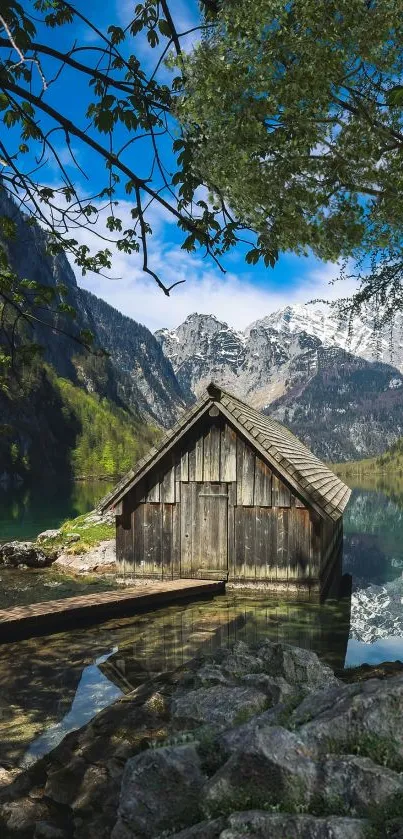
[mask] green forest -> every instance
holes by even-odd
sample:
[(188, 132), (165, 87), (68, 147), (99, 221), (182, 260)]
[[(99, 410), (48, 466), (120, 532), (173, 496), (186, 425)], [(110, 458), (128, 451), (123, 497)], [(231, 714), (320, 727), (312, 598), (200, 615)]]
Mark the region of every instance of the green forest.
[(84, 389), (57, 375), (50, 365), (40, 363), (32, 366), (24, 382), (7, 393), (0, 393), (0, 457), (6, 476), (10, 476), (13, 482), (28, 482), (43, 474), (49, 479), (62, 481), (80, 478), (114, 478), (124, 473), (146, 452), (157, 439), (160, 433), (158, 429), (146, 424), (136, 415), (119, 407), (108, 399), (96, 393), (88, 393)]
[(143, 456), (157, 438), (159, 432), (155, 428), (148, 426), (122, 409), (118, 408), (110, 401), (95, 394), (89, 394), (77, 387), (67, 380), (55, 377), (54, 382), (64, 404), (66, 415), (71, 415), (80, 426), (70, 454), (70, 464), (74, 477), (116, 477), (130, 469), (137, 460)]

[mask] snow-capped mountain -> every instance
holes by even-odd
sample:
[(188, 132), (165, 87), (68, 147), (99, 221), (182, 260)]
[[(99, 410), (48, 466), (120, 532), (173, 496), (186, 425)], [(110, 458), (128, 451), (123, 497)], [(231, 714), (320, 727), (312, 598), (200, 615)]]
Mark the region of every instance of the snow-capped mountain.
[(332, 460), (352, 459), (380, 453), (403, 433), (403, 318), (398, 314), (392, 327), (375, 336), (373, 315), (367, 310), (349, 326), (348, 322), (339, 320), (334, 310), (325, 305), (308, 304), (287, 307), (251, 324), (244, 332), (237, 331), (212, 315), (191, 314), (176, 330), (161, 329), (155, 334), (166, 356), (171, 362), (182, 390), (199, 396), (210, 380), (214, 380), (258, 408), (265, 410), (287, 424), (321, 457)]
[[(321, 343), (318, 338), (310, 336), (307, 332), (283, 333), (271, 328), (268, 324), (262, 325), (258, 322), (243, 333), (233, 329), (213, 316), (193, 313), (175, 330), (162, 329), (154, 333), (166, 356), (171, 362), (182, 388), (190, 390), (198, 396), (211, 380), (215, 380), (255, 406), (261, 408), (271, 403), (285, 392), (290, 361), (295, 357), (318, 348)], [(307, 357), (307, 363), (309, 368), (312, 360)]]
[(246, 336), (257, 326), (289, 336), (305, 332), (318, 339), (323, 345), (339, 347), (367, 360), (379, 360), (393, 365), (403, 372), (403, 313), (396, 313), (393, 324), (375, 332), (376, 317), (373, 309), (365, 306), (359, 316), (354, 316), (349, 323), (347, 318), (341, 319), (335, 309), (325, 304), (315, 303), (308, 303), (286, 307), (273, 313), (254, 323), (245, 330)]
[[(398, 312), (392, 327), (386, 327), (377, 335), (374, 331), (374, 314), (365, 309), (360, 317), (354, 317), (351, 324), (338, 318), (335, 310), (323, 304), (307, 304), (286, 307), (254, 322), (243, 332), (237, 331), (212, 315), (192, 314), (175, 330), (161, 329), (155, 335), (172, 364), (183, 389), (189, 389), (199, 396), (210, 379), (217, 380), (258, 407), (264, 408), (289, 390), (295, 369), (290, 371), (290, 363), (299, 356), (298, 368), (305, 368), (303, 378), (316, 373), (315, 353), (321, 347), (342, 349), (357, 357), (392, 365), (403, 373), (403, 315)], [(400, 386), (398, 375), (396, 386)]]

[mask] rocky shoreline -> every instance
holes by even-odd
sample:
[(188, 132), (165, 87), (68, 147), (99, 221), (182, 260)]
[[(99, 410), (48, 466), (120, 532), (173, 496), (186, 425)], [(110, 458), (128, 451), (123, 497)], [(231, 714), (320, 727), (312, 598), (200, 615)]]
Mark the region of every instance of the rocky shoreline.
[(16, 541), (0, 544), (0, 567), (25, 568), (45, 568), (51, 566), (59, 570), (75, 574), (97, 573), (110, 573), (116, 570), (116, 551), (114, 533), (114, 516), (110, 513), (102, 516), (95, 511), (65, 524), (59, 529), (49, 530), (39, 534), (35, 541)]
[(0, 835), (56, 839), (163, 839), (324, 839), (403, 839), (403, 673), (351, 683), (342, 682), (311, 650), (266, 641), (252, 646), (239, 642), (212, 655), (198, 658), (179, 670), (146, 683), (98, 715), (90, 724), (66, 737), (59, 747), (16, 778), (7, 766), (0, 775)]

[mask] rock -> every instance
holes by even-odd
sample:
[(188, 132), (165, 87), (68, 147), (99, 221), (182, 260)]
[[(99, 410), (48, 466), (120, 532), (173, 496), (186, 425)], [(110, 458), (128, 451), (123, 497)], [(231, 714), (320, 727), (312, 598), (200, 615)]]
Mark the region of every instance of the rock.
[(50, 529), (40, 533), (37, 537), (36, 541), (39, 542), (56, 539), (56, 538), (60, 537), (62, 532), (61, 529)]
[(63, 553), (55, 560), (55, 566), (67, 569), (76, 573), (83, 573), (98, 570), (104, 570), (114, 567), (116, 562), (116, 547), (115, 540), (105, 540), (95, 547), (86, 553), (74, 555)]
[(223, 835), (221, 831), (225, 828), (227, 819), (222, 818), (205, 821), (199, 823), (174, 834), (170, 839), (219, 839)]
[(203, 806), (207, 815), (211, 814), (217, 805), (221, 806), (222, 802), (228, 802), (228, 807), (233, 804), (241, 805), (258, 806), (281, 803), (286, 806), (309, 801), (316, 791), (318, 782), (318, 768), (308, 747), (294, 734), (279, 726), (254, 729), (251, 735), (207, 783), (203, 793)]
[(99, 523), (106, 524), (115, 524), (115, 519), (116, 515), (113, 509), (103, 514), (96, 511), (91, 512), (86, 516), (85, 521), (82, 527), (85, 528)]
[(203, 686), (217, 684), (231, 685), (230, 678), (223, 673), (223, 671), (219, 665), (206, 663), (205, 665), (200, 668), (197, 672), (195, 679), (198, 685)]
[(14, 567), (19, 567), (24, 566), (34, 568), (40, 568), (48, 566), (53, 563), (56, 556), (47, 554), (33, 542), (23, 542), (15, 541), (0, 545), (0, 565)]
[[(345, 685), (334, 691), (321, 691), (317, 694), (311, 694), (305, 702), (294, 712), (293, 719), (294, 724), (299, 725), (298, 734), (306, 743), (313, 744), (323, 752), (330, 751), (335, 743), (345, 747), (347, 754), (349, 746), (365, 738), (373, 741), (375, 737), (389, 743), (403, 759), (403, 673), (385, 680), (372, 679), (358, 684)], [(313, 718), (302, 724), (304, 711), (306, 715)]]
[(363, 820), (333, 816), (326, 818), (318, 818), (308, 815), (270, 814), (263, 811), (248, 811), (232, 814), (227, 821), (228, 827), (220, 835), (219, 839), (261, 839), (365, 839), (368, 824)]
[(235, 651), (229, 654), (220, 665), (225, 674), (233, 678), (237, 679), (249, 674), (253, 674), (262, 673), (264, 669), (263, 661), (258, 657), (254, 655), (252, 650), (250, 649), (243, 654)]
[(335, 686), (326, 686), (315, 691), (309, 693), (290, 715), (289, 724), (289, 728), (296, 728), (336, 706), (340, 699), (355, 695), (360, 692), (360, 687), (357, 683), (348, 685), (341, 683)]
[(81, 537), (80, 534), (76, 533), (77, 532), (73, 532), (71, 533), (65, 533), (64, 536), (64, 541), (70, 543), (74, 543), (80, 541)]
[(279, 703), (283, 703), (289, 701), (296, 693), (296, 688), (288, 684), (285, 679), (281, 677), (273, 677), (263, 673), (256, 674), (248, 674), (242, 677), (242, 683), (255, 688), (264, 692), (273, 706)]
[(37, 822), (35, 826), (34, 839), (67, 839), (68, 835), (63, 829), (51, 824), (51, 823), (45, 821)]
[(258, 646), (258, 657), (262, 659), (264, 672), (276, 677), (282, 676), (289, 684), (300, 686), (303, 690), (310, 691), (325, 686), (336, 686), (340, 684), (330, 667), (322, 663), (316, 654), (312, 651), (282, 643), (273, 643), (268, 640)]
[(376, 764), (371, 759), (351, 756), (330, 758), (323, 762), (318, 793), (321, 799), (331, 805), (340, 802), (340, 811), (344, 807), (347, 811), (359, 814), (365, 814), (370, 808), (384, 806), (390, 798), (396, 796), (403, 797), (403, 776), (384, 767)]
[(222, 753), (228, 756), (243, 747), (246, 742), (250, 739), (255, 729), (265, 728), (269, 726), (279, 726), (287, 710), (286, 705), (279, 704), (260, 714), (253, 716), (248, 722), (229, 729), (219, 734), (217, 738), (217, 744)]
[(23, 832), (32, 829), (37, 821), (44, 820), (48, 815), (48, 808), (43, 800), (27, 796), (8, 803), (4, 803), (0, 809), (0, 818), (12, 836), (14, 833)]
[(0, 766), (0, 790), (5, 787), (11, 784), (15, 779), (20, 774), (22, 770), (15, 768), (10, 770)]
[(166, 747), (148, 750), (139, 754), (128, 761), (123, 774), (117, 823), (111, 834), (111, 839), (127, 839), (139, 836), (151, 839), (164, 830), (177, 830), (196, 820), (199, 809), (199, 798), (204, 780), (197, 751), (193, 745), (174, 747)]
[(267, 695), (251, 687), (217, 685), (207, 688), (203, 688), (173, 696), (171, 710), (173, 720), (177, 725), (186, 726), (208, 724), (214, 726), (227, 728), (245, 721), (249, 717), (266, 709), (267, 705)]

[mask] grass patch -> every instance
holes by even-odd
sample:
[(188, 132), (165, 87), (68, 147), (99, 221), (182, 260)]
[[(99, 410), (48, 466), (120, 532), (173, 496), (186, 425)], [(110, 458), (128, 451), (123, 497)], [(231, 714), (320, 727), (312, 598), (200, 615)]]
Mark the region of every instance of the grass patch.
[[(64, 522), (60, 529), (61, 533), (55, 538), (42, 541), (40, 545), (45, 552), (64, 551), (69, 554), (79, 554), (86, 553), (101, 542), (115, 537), (115, 525), (111, 523), (101, 522), (88, 522), (89, 515), (81, 515), (75, 519)], [(79, 536), (79, 540), (73, 541), (70, 535)]]
[(329, 741), (327, 745), (328, 753), (339, 755), (353, 755), (370, 758), (374, 763), (388, 768), (399, 773), (403, 773), (403, 759), (397, 749), (395, 742), (390, 739), (371, 734), (365, 734), (347, 741)]

